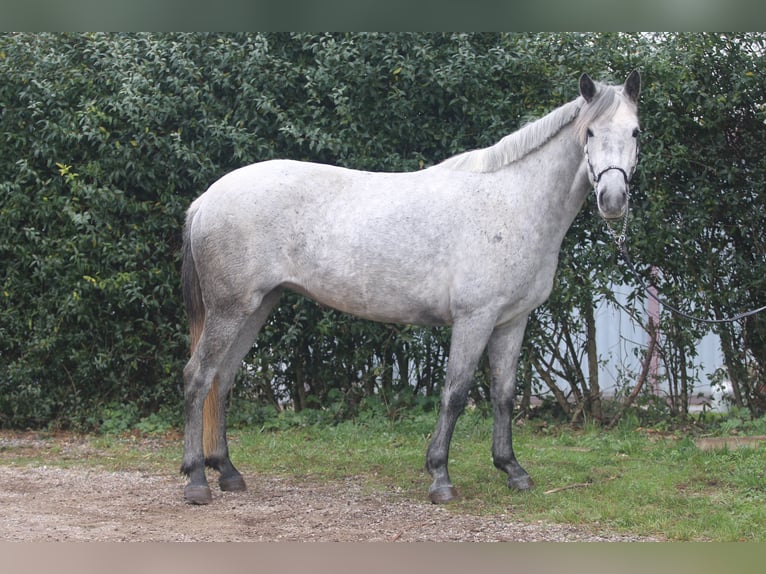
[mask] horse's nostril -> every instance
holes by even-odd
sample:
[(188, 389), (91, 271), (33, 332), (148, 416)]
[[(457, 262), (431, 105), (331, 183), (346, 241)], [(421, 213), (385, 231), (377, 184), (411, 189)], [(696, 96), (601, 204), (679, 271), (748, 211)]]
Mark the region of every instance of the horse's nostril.
[(611, 218), (617, 218), (622, 216), (627, 209), (628, 203), (628, 195), (627, 190), (623, 187), (605, 185), (597, 190), (597, 200), (599, 210), (604, 217)]

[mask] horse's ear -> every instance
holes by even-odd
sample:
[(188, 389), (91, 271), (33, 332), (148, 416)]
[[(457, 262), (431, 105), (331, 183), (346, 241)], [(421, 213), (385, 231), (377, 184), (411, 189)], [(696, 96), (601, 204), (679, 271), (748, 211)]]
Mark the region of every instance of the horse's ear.
[(585, 72), (580, 76), (579, 85), (580, 93), (586, 102), (590, 103), (595, 96), (596, 92), (596, 86), (593, 80)]
[(640, 94), (641, 82), (639, 71), (634, 69), (629, 75), (624, 84), (623, 91), (628, 98), (635, 103), (637, 103)]

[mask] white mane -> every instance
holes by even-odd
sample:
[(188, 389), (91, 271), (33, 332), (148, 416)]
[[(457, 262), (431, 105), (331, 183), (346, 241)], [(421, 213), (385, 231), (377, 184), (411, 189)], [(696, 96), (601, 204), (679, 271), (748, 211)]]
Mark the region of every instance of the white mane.
[(614, 97), (619, 93), (612, 87), (597, 83), (597, 93), (592, 101), (586, 105), (585, 99), (580, 97), (554, 110), (545, 116), (504, 137), (497, 143), (488, 147), (461, 153), (445, 160), (438, 165), (457, 170), (477, 172), (492, 172), (521, 159), (544, 145), (564, 128), (573, 122), (584, 108), (588, 111), (578, 121), (577, 136), (584, 141), (584, 133), (588, 123), (603, 113), (614, 113), (621, 98)]

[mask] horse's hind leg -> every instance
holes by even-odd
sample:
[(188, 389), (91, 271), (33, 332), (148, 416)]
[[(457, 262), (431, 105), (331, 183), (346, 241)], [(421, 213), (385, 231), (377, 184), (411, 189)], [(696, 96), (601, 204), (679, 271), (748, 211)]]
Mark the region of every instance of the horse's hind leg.
[[(205, 464), (216, 467), (222, 472), (223, 488), (241, 489), (245, 487), (241, 476), (229, 459), (225, 435), (225, 397), (231, 387), (238, 367), (253, 342), (258, 331), (279, 297), (279, 291), (272, 291), (251, 312), (242, 307), (224, 314), (213, 310), (208, 312), (199, 342), (184, 371), (185, 385), (185, 434), (183, 463), (181, 469), (190, 479), (185, 489), (185, 497), (188, 502), (196, 504), (205, 504), (211, 501), (210, 489), (205, 474)], [(208, 453), (204, 447), (203, 403), (208, 395), (216, 387), (212, 405), (208, 409), (208, 437), (213, 437), (208, 443)]]
[(227, 394), (232, 385), (234, 374), (228, 374), (216, 378), (204, 404), (203, 425), (203, 444), (205, 456), (205, 465), (220, 472), (219, 485), (222, 491), (243, 491), (247, 489), (244, 479), (231, 462), (229, 456), (225, 424), (225, 403)]
[(185, 417), (184, 444), (184, 452), (181, 472), (189, 477), (189, 481), (184, 490), (184, 495), (187, 502), (198, 504), (206, 504), (210, 502), (212, 497), (205, 473), (205, 466), (203, 446), (203, 403), (213, 385), (213, 381), (216, 375), (215, 370), (204, 366), (199, 354), (200, 344), (192, 355), (184, 370)]
[(515, 394), (515, 379), (518, 360), (526, 324), (526, 317), (522, 320), (496, 329), (489, 338), (488, 351), (492, 379), (491, 384), (491, 396), (493, 407), (494, 424), (492, 450), (494, 466), (508, 474), (508, 487), (512, 489), (525, 490), (532, 487), (533, 483), (527, 472), (517, 462), (512, 445), (512, 416)]
[(219, 485), (222, 491), (246, 491), (246, 485), (242, 476), (230, 460), (226, 435), (226, 398), (233, 385), (236, 373), (271, 311), (281, 297), (281, 290), (277, 289), (266, 295), (261, 304), (242, 328), (228, 355), (226, 363), (221, 369), (219, 378), (216, 380), (205, 404), (204, 429), (205, 465), (220, 472)]

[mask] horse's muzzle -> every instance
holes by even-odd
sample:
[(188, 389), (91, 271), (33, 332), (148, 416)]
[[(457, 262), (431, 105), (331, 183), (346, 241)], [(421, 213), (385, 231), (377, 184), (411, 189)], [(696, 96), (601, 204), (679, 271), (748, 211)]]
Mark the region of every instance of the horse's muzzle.
[(596, 193), (598, 208), (601, 216), (607, 219), (615, 219), (623, 217), (628, 210), (629, 202), (629, 187), (621, 171), (616, 170), (603, 173), (596, 187)]

